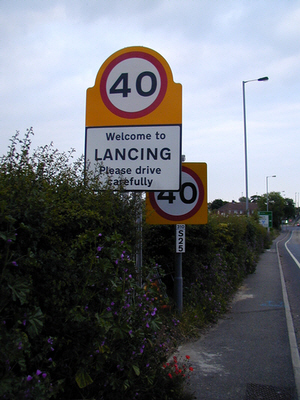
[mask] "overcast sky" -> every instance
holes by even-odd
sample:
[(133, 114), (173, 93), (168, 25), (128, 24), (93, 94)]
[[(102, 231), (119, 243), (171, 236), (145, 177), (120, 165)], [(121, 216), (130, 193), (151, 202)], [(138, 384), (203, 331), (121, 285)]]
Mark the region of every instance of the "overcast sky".
[(33, 147), (53, 143), (62, 152), (74, 147), (79, 158), (84, 151), (86, 89), (94, 85), (98, 70), (106, 59), (120, 49), (131, 46), (143, 46), (155, 50), (165, 58), (172, 70), (174, 81), (183, 84), (183, 153), (189, 162), (206, 162), (208, 167), (208, 202), (220, 198), (227, 201), (238, 200), (245, 192), (243, 113), (242, 102), (242, 81), (268, 76), (270, 81), (246, 83), (249, 190), (249, 196), (266, 193), (266, 176), (277, 175), (268, 179), (270, 191), (277, 191), (299, 203), (300, 181), (300, 141), (299, 137), (300, 121), (300, 2), (288, 0), (58, 0), (0, 0), (0, 29), (1, 43), (0, 58), (1, 77), (0, 138), (1, 154), (6, 153), (10, 139), (17, 129), (22, 135), (31, 125), (35, 133)]

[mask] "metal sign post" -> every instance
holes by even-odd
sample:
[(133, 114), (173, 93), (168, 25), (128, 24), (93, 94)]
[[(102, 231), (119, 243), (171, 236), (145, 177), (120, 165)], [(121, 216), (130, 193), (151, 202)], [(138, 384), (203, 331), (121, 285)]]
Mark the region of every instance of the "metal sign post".
[(176, 224), (176, 243), (174, 295), (178, 311), (181, 314), (183, 307), (183, 289), (182, 266), (182, 255), (185, 251), (185, 224), (206, 224), (208, 219), (207, 200), (207, 167), (206, 163), (183, 163), (182, 168), (182, 180), (181, 187), (179, 192), (168, 191), (154, 192), (147, 193), (146, 204), (146, 223), (156, 225), (165, 224)]
[(185, 225), (181, 225), (177, 224), (176, 227), (176, 249), (175, 272), (175, 283), (174, 287), (175, 295), (175, 300), (177, 307), (178, 312), (182, 314), (183, 306), (183, 289), (182, 266), (182, 255), (185, 251)]

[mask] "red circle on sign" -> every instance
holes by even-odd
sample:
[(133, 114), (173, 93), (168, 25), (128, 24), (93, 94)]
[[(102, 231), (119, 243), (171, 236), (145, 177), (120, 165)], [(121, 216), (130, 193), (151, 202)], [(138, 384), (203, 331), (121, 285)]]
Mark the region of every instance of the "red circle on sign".
[[(154, 111), (158, 107), (162, 101), (165, 95), (167, 88), (167, 75), (165, 70), (162, 64), (153, 56), (147, 53), (139, 51), (134, 51), (125, 53), (117, 57), (108, 65), (103, 73), (100, 84), (100, 93), (103, 101), (106, 107), (113, 113), (118, 116), (125, 118), (130, 118), (130, 119), (143, 117)], [(130, 112), (125, 111), (118, 108), (111, 102), (107, 94), (106, 87), (108, 77), (113, 68), (118, 64), (123, 61), (130, 58), (140, 58), (148, 61), (153, 64), (156, 68), (160, 76), (161, 81), (161, 85), (160, 90), (158, 95), (151, 105), (142, 110), (138, 111)]]
[(191, 176), (196, 182), (199, 193), (198, 199), (196, 203), (192, 209), (188, 213), (181, 215), (175, 215), (169, 214), (162, 210), (159, 206), (156, 200), (155, 196), (155, 192), (149, 192), (149, 198), (150, 202), (154, 210), (162, 217), (168, 220), (173, 221), (180, 221), (188, 219), (195, 215), (198, 212), (202, 205), (204, 200), (204, 187), (202, 182), (200, 178), (194, 171), (187, 167), (182, 166), (182, 171)]

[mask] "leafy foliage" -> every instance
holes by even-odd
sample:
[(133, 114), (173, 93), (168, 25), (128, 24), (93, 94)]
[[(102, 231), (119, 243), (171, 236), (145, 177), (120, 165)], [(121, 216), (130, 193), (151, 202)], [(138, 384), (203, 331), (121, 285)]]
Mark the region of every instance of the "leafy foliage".
[(0, 196), (1, 200), (0, 231), (1, 290), (0, 309), (0, 398), (19, 399), (62, 399), (97, 398), (114, 399), (117, 394), (124, 398), (135, 398), (136, 394), (145, 399), (151, 399), (152, 393), (161, 377), (162, 362), (167, 358), (168, 338), (164, 337), (159, 311), (161, 296), (156, 286), (151, 283), (152, 270), (143, 269), (143, 279), (146, 290), (138, 284), (138, 273), (131, 255), (135, 245), (135, 226), (137, 199), (109, 189), (102, 191), (96, 176), (84, 176), (83, 159), (72, 162), (73, 152), (62, 154), (53, 149), (52, 145), (43, 147), (30, 154), (30, 138), (33, 130), (29, 130), (22, 141), (17, 133), (13, 138), (8, 154), (1, 159), (0, 172)]
[(293, 199), (283, 198), (279, 192), (271, 192), (262, 196), (261, 196), (258, 202), (259, 208), (261, 210), (267, 210), (267, 200), (268, 202), (268, 210), (273, 212), (273, 227), (276, 229), (280, 229), (282, 219), (291, 218), (295, 217), (295, 209)]
[(223, 206), (223, 205), (227, 203), (225, 202), (221, 199), (215, 199), (210, 205), (210, 207), (209, 207), (211, 211), (216, 210)]
[[(172, 311), (172, 299), (175, 235), (174, 226), (144, 226), (143, 252), (144, 262), (143, 271), (137, 271), (132, 255), (136, 249), (136, 217), (143, 201), (142, 197), (114, 191), (99, 182), (98, 176), (84, 171), (84, 158), (73, 160), (74, 151), (59, 153), (52, 144), (30, 151), (32, 133), (30, 128), (22, 140), (17, 132), (12, 139), (8, 153), (0, 159), (0, 279), (1, 287), (0, 310), (0, 399), (114, 399), (118, 395), (121, 399), (166, 400), (182, 400), (185, 366), (179, 367), (177, 360), (167, 363), (174, 346), (181, 338), (182, 332), (194, 333), (198, 327), (215, 320), (226, 308), (229, 298), (245, 276), (254, 271), (258, 254), (268, 244), (265, 232), (253, 218), (224, 218), (212, 214), (206, 226), (187, 226), (186, 252), (183, 258), (185, 312), (179, 319)], [(169, 299), (164, 292), (164, 284), (158, 284), (158, 275), (165, 282)], [(163, 267), (158, 268), (153, 259)]]
[(294, 218), (296, 213), (295, 207), (293, 199), (287, 198), (285, 198), (284, 201), (284, 214), (283, 214), (287, 219), (292, 218)]
[[(269, 244), (269, 238), (265, 230), (254, 217), (238, 216), (223, 217), (215, 214), (210, 214), (207, 225), (187, 225), (186, 230), (186, 251), (183, 255), (182, 264), (184, 287), (183, 293), (184, 297), (184, 309), (186, 310), (181, 317), (181, 327), (187, 335), (208, 323), (216, 321), (219, 316), (226, 311), (229, 302), (233, 294), (246, 276), (254, 271), (259, 255)], [(170, 294), (173, 286), (174, 271), (175, 233), (174, 226), (164, 226), (151, 226), (145, 232), (145, 258), (152, 256), (165, 270), (165, 276), (164, 280)]]

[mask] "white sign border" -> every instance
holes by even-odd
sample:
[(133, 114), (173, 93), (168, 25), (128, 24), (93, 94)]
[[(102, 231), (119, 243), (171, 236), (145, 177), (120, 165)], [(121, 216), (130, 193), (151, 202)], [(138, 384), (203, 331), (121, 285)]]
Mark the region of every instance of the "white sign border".
[[(168, 187), (154, 186), (150, 188), (146, 187), (141, 189), (136, 187), (132, 185), (127, 185), (128, 189), (125, 184), (122, 188), (123, 191), (136, 192), (141, 192), (145, 191), (149, 192), (170, 191), (176, 192), (180, 190), (181, 184), (181, 178), (182, 162), (181, 158), (182, 150), (182, 124), (156, 124), (154, 125), (136, 125), (114, 126), (86, 126), (85, 131), (85, 150), (84, 157), (85, 171), (94, 170), (96, 169), (93, 167), (91, 168), (87, 159), (88, 149), (88, 129), (96, 129), (98, 128), (106, 130), (117, 129), (119, 130), (131, 128), (148, 128), (159, 129), (165, 127), (179, 127), (179, 144), (177, 165), (178, 165), (178, 178), (176, 187)], [(113, 190), (119, 189), (112, 185)], [(168, 172), (170, 172), (170, 168), (168, 166)], [(106, 179), (101, 182), (105, 183)], [(127, 143), (131, 143), (128, 140)], [(119, 168), (123, 168), (120, 165)], [(171, 180), (166, 180), (169, 182)]]

